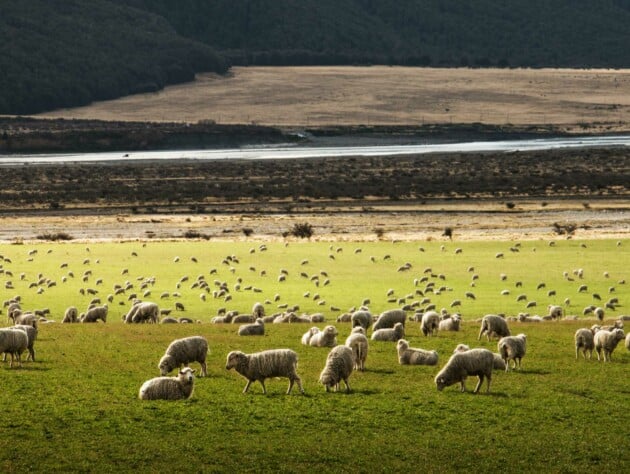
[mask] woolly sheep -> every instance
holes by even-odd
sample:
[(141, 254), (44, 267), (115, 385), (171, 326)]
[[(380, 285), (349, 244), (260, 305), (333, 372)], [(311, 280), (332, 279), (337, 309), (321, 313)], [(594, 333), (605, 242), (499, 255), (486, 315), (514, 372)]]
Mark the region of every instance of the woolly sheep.
[(353, 327), (361, 326), (367, 331), (372, 324), (372, 316), (370, 312), (362, 310), (358, 310), (353, 313), (351, 317), (352, 328)]
[(374, 323), (373, 328), (374, 331), (385, 328), (393, 328), (396, 323), (401, 323), (404, 327), (406, 319), (406, 313), (401, 309), (393, 309), (382, 312), (379, 316), (376, 322)]
[(354, 359), (354, 364), (353, 366), (354, 370), (364, 371), (369, 347), (369, 342), (365, 334), (365, 330), (360, 325), (352, 330), (351, 334), (347, 338), (345, 342), (345, 346), (349, 347), (352, 351)]
[(563, 316), (563, 310), (562, 306), (556, 305), (548, 305), (548, 311), (549, 317), (550, 315), (552, 319), (561, 319)]
[(336, 391), (338, 391), (342, 379), (345, 384), (347, 394), (351, 389), (348, 380), (353, 370), (354, 362), (353, 352), (351, 348), (344, 345), (333, 347), (333, 349), (328, 354), (325, 366), (320, 375), (319, 380), (325, 387), (328, 393), (332, 387)]
[(158, 305), (152, 302), (139, 302), (132, 307), (125, 317), (124, 322), (127, 323), (158, 323), (160, 312)]
[(449, 386), (459, 382), (461, 386), (461, 391), (465, 393), (465, 384), (466, 378), (470, 375), (474, 375), (478, 376), (479, 380), (473, 393), (478, 393), (485, 377), (487, 380), (487, 392), (489, 392), (490, 388), (494, 359), (493, 353), (486, 349), (480, 348), (470, 349), (470, 350), (453, 354), (445, 365), (435, 377), (436, 388), (440, 391)]
[(263, 304), (259, 302), (258, 302), (253, 305), (252, 312), (252, 314), (256, 319), (265, 317), (265, 309)]
[(481, 336), (485, 333), (487, 337), (488, 341), (490, 341), (490, 337), (493, 336), (501, 337), (510, 336), (510, 332), (506, 320), (500, 316), (490, 314), (483, 317), (482, 319), (480, 331), (478, 336), (478, 340), (480, 340)]
[(138, 398), (144, 400), (178, 400), (189, 399), (192, 395), (194, 387), (194, 369), (186, 367), (179, 371), (178, 375), (174, 377), (169, 377), (161, 376), (145, 381), (140, 388)]
[(510, 336), (502, 337), (497, 343), (498, 351), (506, 365), (506, 373), (510, 368), (509, 362), (511, 359), (514, 363), (514, 369), (521, 368), (521, 360), (526, 354), (526, 335), (522, 333), (516, 336)]
[[(493, 369), (498, 370), (504, 371), (506, 369), (506, 365), (501, 355), (497, 353), (493, 353), (494, 358), (494, 362)], [(470, 346), (463, 344), (458, 344), (453, 352), (454, 353), (460, 352), (464, 352), (470, 350)]]
[(598, 361), (601, 360), (601, 353), (603, 350), (603, 361), (610, 361), (613, 352), (619, 342), (625, 338), (624, 330), (617, 328), (611, 331), (600, 330), (596, 332), (594, 336), (594, 347), (598, 355)]
[(297, 367), (298, 357), (297, 353), (289, 349), (274, 349), (250, 354), (246, 354), (240, 351), (232, 351), (227, 355), (226, 370), (234, 369), (248, 381), (242, 393), (247, 392), (252, 382), (259, 381), (263, 389), (263, 394), (266, 394), (265, 379), (273, 377), (287, 377), (289, 380), (289, 386), (286, 393), (289, 395), (295, 382), (297, 383), (300, 393), (304, 393), (300, 378), (297, 373)]
[(395, 342), (404, 337), (405, 332), (402, 323), (396, 323), (393, 328), (386, 328), (375, 330), (372, 334), (371, 339), (377, 341), (388, 341)]
[(14, 311), (14, 316), (13, 320), (15, 325), (29, 325), (37, 328), (38, 316), (30, 312), (17, 314)]
[(575, 346), (575, 351), (576, 359), (578, 359), (579, 352), (581, 351), (585, 360), (587, 357), (587, 351), (588, 353), (588, 359), (592, 359), (592, 352), (594, 348), (594, 334), (592, 329), (588, 328), (581, 328), (576, 331), (574, 336)]
[(24, 331), (26, 334), (28, 339), (28, 343), (27, 347), (29, 354), (27, 360), (35, 361), (35, 355), (34, 344), (37, 338), (38, 330), (36, 327), (29, 325), (16, 325), (11, 328), (16, 329)]
[(351, 322), (352, 313), (343, 313), (337, 317), (336, 322)]
[(398, 360), (400, 365), (437, 365), (438, 361), (438, 354), (436, 350), (430, 351), (422, 349), (409, 347), (409, 342), (404, 339), (400, 339), (397, 344)]
[(322, 330), (312, 335), (311, 339), (309, 341), (309, 346), (320, 347), (333, 347), (337, 345), (337, 341), (336, 337), (338, 334), (338, 332), (334, 326), (328, 325)]
[(262, 318), (257, 318), (255, 323), (249, 324), (241, 325), (238, 330), (238, 335), (243, 336), (249, 336), (260, 335), (260, 336), (264, 335), (264, 323)]
[(71, 306), (66, 309), (66, 310), (64, 314), (64, 318), (62, 319), (62, 323), (74, 323), (78, 322), (78, 311), (76, 307), (72, 306)]
[(176, 319), (176, 318), (168, 316), (166, 317), (164, 317), (160, 322), (160, 324), (172, 324), (180, 322)]
[(625, 341), (625, 345), (626, 349), (630, 350), (630, 332), (626, 337)]
[(312, 327), (303, 335), (301, 339), (301, 343), (304, 345), (310, 345), (310, 340), (314, 334), (320, 332), (320, 329), (316, 327)]
[(439, 322), (438, 330), (442, 331), (459, 331), (460, 328), (461, 318), (456, 314), (452, 316), (444, 319)]
[(108, 308), (107, 304), (102, 306), (97, 306), (90, 309), (81, 315), (80, 322), (85, 323), (96, 323), (100, 318), (105, 324), (108, 312)]
[(605, 312), (604, 313), (604, 309), (600, 307), (596, 307), (593, 311), (594, 315), (596, 316), (599, 321), (603, 321)]
[(174, 369), (179, 368), (192, 362), (199, 362), (201, 366), (200, 378), (207, 375), (206, 359), (208, 351), (208, 342), (203, 336), (191, 336), (189, 337), (173, 340), (167, 348), (158, 365), (161, 375), (166, 375)]
[(10, 368), (12, 368), (14, 359), (17, 359), (19, 367), (22, 367), (21, 355), (28, 347), (28, 337), (25, 331), (11, 327), (9, 328), (4, 328), (0, 329), (0, 353), (9, 354), (11, 358), (10, 364)]
[(423, 314), (421, 322), (421, 329), (422, 333), (426, 336), (431, 335), (435, 335), (438, 330), (440, 322), (440, 316), (437, 312), (433, 311), (428, 311)]

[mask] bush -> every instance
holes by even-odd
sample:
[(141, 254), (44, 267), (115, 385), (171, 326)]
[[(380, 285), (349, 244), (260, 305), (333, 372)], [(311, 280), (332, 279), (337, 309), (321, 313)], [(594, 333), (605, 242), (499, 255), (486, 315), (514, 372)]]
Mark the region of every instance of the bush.
[(308, 223), (296, 223), (290, 231), (289, 234), (299, 238), (305, 238), (309, 239), (314, 233), (313, 226)]
[(59, 232), (55, 233), (49, 233), (37, 235), (36, 237), (38, 240), (59, 241), (66, 241), (73, 240), (72, 236), (64, 232)]

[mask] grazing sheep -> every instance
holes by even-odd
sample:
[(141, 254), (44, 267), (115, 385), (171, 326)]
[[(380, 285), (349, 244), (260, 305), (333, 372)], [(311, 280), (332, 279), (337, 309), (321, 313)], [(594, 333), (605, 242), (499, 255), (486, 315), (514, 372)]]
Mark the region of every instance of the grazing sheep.
[(367, 331), (372, 324), (372, 316), (370, 311), (359, 310), (354, 312), (351, 316), (351, 322), (353, 328), (358, 326), (363, 327)]
[(22, 367), (21, 354), (27, 349), (29, 344), (28, 337), (25, 331), (11, 327), (9, 328), (4, 328), (0, 329), (0, 353), (9, 354), (11, 358), (10, 364), (10, 368), (12, 368), (14, 359), (17, 359), (19, 367)]
[(325, 366), (320, 375), (319, 380), (325, 387), (328, 393), (332, 387), (336, 391), (338, 391), (342, 379), (346, 386), (346, 392), (349, 393), (351, 389), (349, 385), (348, 380), (353, 370), (354, 362), (354, 358), (352, 348), (342, 345), (333, 348), (328, 354)]
[(490, 314), (483, 317), (482, 319), (480, 331), (478, 336), (478, 340), (480, 340), (481, 336), (485, 333), (489, 342), (491, 336), (496, 336), (499, 338), (503, 337), (510, 336), (510, 332), (508, 326), (507, 321), (500, 316)]
[(260, 335), (260, 336), (264, 335), (264, 323), (262, 318), (257, 318), (255, 322), (256, 323), (241, 325), (238, 330), (238, 335), (243, 336), (249, 336)]
[(520, 334), (516, 336), (510, 336), (502, 337), (497, 343), (498, 351), (506, 365), (506, 373), (510, 368), (509, 362), (511, 359), (514, 363), (514, 369), (521, 368), (521, 362), (526, 353), (526, 334)]
[(365, 363), (368, 353), (369, 342), (365, 334), (365, 330), (360, 325), (352, 330), (351, 334), (346, 338), (345, 345), (351, 349), (354, 357), (354, 364), (353, 368), (362, 372), (365, 368)]
[(395, 342), (400, 339), (404, 338), (405, 333), (404, 326), (400, 323), (396, 323), (393, 328), (386, 328), (375, 330), (372, 334), (371, 339), (375, 341), (386, 341)]
[(556, 319), (561, 319), (563, 316), (563, 310), (562, 306), (556, 305), (548, 305), (548, 313), (551, 318), (555, 320)]
[(494, 356), (492, 352), (486, 349), (480, 348), (475, 348), (467, 351), (454, 353), (449, 360), (436, 376), (435, 381), (438, 392), (449, 386), (459, 382), (461, 385), (461, 391), (465, 393), (465, 383), (467, 376), (472, 375), (478, 376), (479, 380), (473, 393), (478, 393), (485, 377), (487, 380), (487, 392), (490, 391), (491, 380), (494, 363)]
[(158, 305), (152, 302), (140, 302), (133, 305), (129, 312), (127, 314), (124, 319), (124, 323), (158, 323), (160, 312)]
[(248, 380), (243, 392), (247, 392), (252, 382), (259, 381), (263, 389), (263, 394), (266, 394), (265, 379), (273, 377), (285, 377), (289, 378), (289, 386), (287, 392), (289, 395), (294, 384), (297, 383), (301, 393), (304, 393), (300, 378), (297, 373), (297, 367), (298, 357), (297, 353), (289, 349), (274, 349), (255, 353), (247, 354), (240, 351), (232, 351), (227, 355), (226, 370), (234, 368), (237, 372)]
[(186, 367), (179, 371), (178, 375), (174, 377), (169, 377), (161, 376), (145, 381), (140, 388), (138, 398), (144, 400), (178, 400), (189, 399), (192, 395), (194, 387), (194, 369)]
[(433, 311), (427, 311), (422, 315), (421, 326), (421, 330), (423, 335), (427, 336), (432, 335), (436, 335), (440, 324), (440, 316), (437, 312)]
[(309, 345), (315, 347), (333, 347), (337, 345), (337, 341), (336, 337), (338, 334), (338, 332), (334, 326), (328, 324), (323, 330), (313, 334), (309, 341)]
[(174, 369), (179, 368), (192, 362), (199, 362), (201, 366), (200, 378), (207, 375), (206, 359), (208, 351), (208, 342), (203, 336), (191, 336), (189, 337), (173, 340), (167, 348), (164, 355), (159, 362), (158, 367), (162, 376), (166, 375)]
[(594, 347), (598, 355), (598, 361), (601, 360), (601, 353), (603, 350), (603, 361), (610, 361), (613, 352), (619, 342), (625, 338), (624, 330), (617, 328), (611, 331), (601, 330), (596, 332), (594, 336)]
[(71, 306), (66, 309), (66, 310), (64, 314), (64, 318), (62, 319), (62, 323), (76, 323), (79, 321), (78, 318), (78, 311), (76, 307), (72, 306)]
[(301, 343), (304, 345), (310, 345), (310, 340), (314, 334), (320, 332), (319, 328), (315, 327), (312, 327), (303, 335), (301, 339)]
[(347, 312), (349, 313), (344, 313), (338, 316), (336, 320), (336, 322), (351, 322), (352, 313), (351, 313)]
[(379, 316), (376, 322), (374, 323), (373, 328), (374, 331), (385, 328), (393, 328), (396, 323), (401, 323), (404, 327), (406, 319), (406, 314), (404, 310), (398, 309), (392, 309), (383, 312)]
[(164, 317), (160, 322), (160, 324), (170, 324), (177, 323), (179, 322), (176, 318), (168, 316), (166, 317)]
[(102, 306), (96, 306), (81, 314), (80, 321), (82, 323), (94, 323), (101, 319), (105, 324), (108, 312), (108, 308), (107, 304)]
[(575, 348), (576, 360), (578, 359), (578, 355), (580, 350), (582, 351), (584, 359), (586, 359), (588, 351), (588, 359), (592, 359), (592, 352), (594, 348), (594, 333), (592, 329), (586, 328), (581, 328), (576, 331), (574, 336), (575, 344)]
[(441, 331), (460, 331), (461, 317), (457, 314), (455, 314), (442, 320), (439, 323), (438, 329)]
[(430, 351), (422, 349), (409, 347), (409, 342), (404, 339), (400, 339), (397, 344), (398, 360), (400, 365), (437, 365), (438, 361), (438, 354), (436, 350)]
[(315, 313), (310, 316), (310, 322), (315, 323), (320, 323), (325, 322), (325, 316), (321, 313)]
[[(506, 365), (501, 355), (497, 353), (493, 353), (494, 361), (493, 370), (499, 370), (503, 371), (506, 369)], [(464, 344), (458, 344), (454, 350), (453, 353), (469, 351), (470, 347)]]

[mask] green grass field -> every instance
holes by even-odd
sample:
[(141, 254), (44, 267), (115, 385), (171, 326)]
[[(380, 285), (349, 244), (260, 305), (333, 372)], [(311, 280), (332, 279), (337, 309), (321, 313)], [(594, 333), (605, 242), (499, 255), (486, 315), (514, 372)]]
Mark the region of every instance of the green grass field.
[[(494, 472), (509, 469), (518, 472), (626, 472), (630, 466), (630, 455), (625, 447), (630, 431), (628, 367), (630, 354), (620, 343), (609, 364), (574, 359), (573, 336), (576, 329), (594, 324), (593, 316), (582, 316), (583, 307), (617, 297), (621, 306), (606, 312), (607, 321), (626, 313), (630, 294), (629, 255), (630, 240), (558, 241), (554, 247), (543, 241), (523, 242), (514, 253), (515, 242), (336, 242), (270, 242), (262, 252), (259, 242), (155, 242), (3, 245), (2, 300), (21, 295), (23, 309), (48, 309), (56, 323), (40, 325), (36, 362), (25, 362), (23, 369), (0, 367), (4, 419), (0, 444), (0, 472), (184, 472), (311, 471), (391, 472), (407, 470), (434, 472)], [(426, 298), (439, 309), (461, 299), (462, 331), (424, 338), (417, 323), (408, 323), (406, 335), (412, 346), (439, 351), (438, 367), (398, 366), (394, 343), (372, 342), (365, 372), (351, 375), (352, 393), (326, 393), (317, 381), (329, 350), (302, 346), (299, 339), (311, 324), (267, 324), (265, 337), (239, 338), (235, 325), (209, 324), (219, 307), (249, 313), (254, 302), (268, 300), (267, 314), (278, 312), (278, 304), (299, 305), (301, 313), (322, 312), (338, 329), (341, 344), (350, 332), (350, 323), (334, 323), (339, 314), (369, 298), (372, 313), (399, 306), (403, 301), (387, 302), (390, 289), (407, 304)], [(529, 300), (538, 303), (529, 313), (544, 315), (548, 304), (564, 304), (565, 297), (571, 300), (565, 311), (579, 320), (536, 323), (509, 323), (513, 334), (527, 333), (528, 349), (521, 372), (495, 372), (490, 395), (470, 393), (477, 380), (470, 379), (465, 395), (454, 386), (437, 393), (433, 379), (458, 342), (496, 350), (496, 341), (477, 340), (478, 318), (487, 313), (518, 314)], [(158, 375), (157, 364), (167, 345), (175, 338), (199, 334), (209, 340), (208, 377), (197, 379), (193, 399), (183, 402), (142, 402), (136, 398), (141, 382)], [(285, 395), (287, 379), (268, 380), (266, 397), (257, 383), (244, 395), (245, 378), (224, 369), (227, 352), (236, 349), (250, 352), (283, 346), (296, 350), (306, 395)], [(124, 325), (120, 318), (130, 308), (130, 292), (170, 309), (180, 300), (187, 310), (171, 313), (201, 321), (192, 325)], [(112, 299), (107, 324), (58, 324), (70, 304), (83, 311), (94, 296), (80, 294), (79, 289), (95, 289), (103, 302), (116, 286), (128, 282), (135, 287)], [(232, 299), (200, 298), (201, 289), (190, 286), (202, 274), (215, 290), (214, 281), (227, 283)], [(143, 297), (142, 281), (155, 276), (150, 295)], [(438, 294), (425, 291), (429, 281), (444, 289)], [(282, 269), (288, 273), (285, 282), (277, 281)], [(526, 294), (526, 301), (516, 302), (518, 294)], [(582, 280), (572, 273), (583, 268)], [(587, 285), (587, 292), (578, 293), (579, 285)], [(185, 274), (190, 279), (176, 286)], [(319, 286), (310, 277), (318, 274)], [(464, 296), (473, 291), (476, 300)], [(412, 268), (399, 271), (408, 262)]]

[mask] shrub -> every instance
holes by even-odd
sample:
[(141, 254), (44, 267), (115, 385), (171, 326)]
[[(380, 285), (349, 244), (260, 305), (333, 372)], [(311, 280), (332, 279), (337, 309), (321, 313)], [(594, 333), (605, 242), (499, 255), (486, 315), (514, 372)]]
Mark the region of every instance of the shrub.
[(312, 225), (308, 223), (296, 223), (290, 231), (290, 235), (300, 238), (305, 238), (309, 239), (314, 233)]
[(66, 241), (73, 240), (72, 236), (64, 232), (59, 232), (55, 233), (47, 233), (38, 235), (35, 237), (39, 240), (58, 241)]

